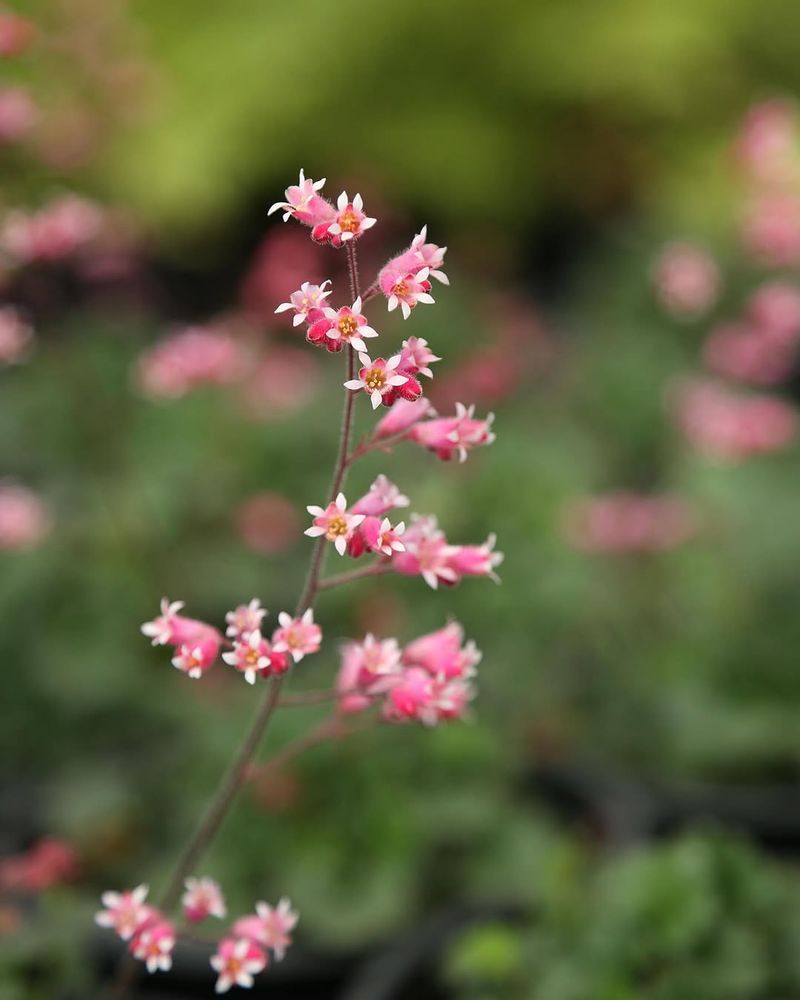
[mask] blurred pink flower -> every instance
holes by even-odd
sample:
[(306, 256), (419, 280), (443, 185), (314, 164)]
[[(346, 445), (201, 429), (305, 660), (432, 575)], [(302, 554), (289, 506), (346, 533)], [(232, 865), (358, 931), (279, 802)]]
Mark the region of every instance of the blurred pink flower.
[(748, 315), (758, 328), (774, 342), (781, 344), (793, 344), (800, 336), (800, 288), (788, 282), (778, 281), (764, 283), (751, 297), (748, 304)]
[(35, 494), (23, 486), (7, 481), (0, 480), (0, 551), (7, 550), (31, 548), (41, 541), (51, 529), (52, 524), (50, 515), (43, 501)]
[(65, 259), (90, 242), (99, 234), (104, 221), (103, 211), (93, 201), (74, 195), (64, 195), (54, 200), (37, 211), (29, 213), (18, 210), (12, 211), (7, 214), (0, 228), (0, 249), (4, 250), (19, 263), (24, 264), (36, 261), (55, 261)]
[(21, 854), (0, 859), (0, 892), (39, 892), (73, 878), (78, 870), (78, 860), (74, 848), (64, 840), (48, 837), (40, 840), (27, 851)]
[(9, 10), (0, 10), (0, 57), (8, 58), (21, 54), (28, 47), (35, 37), (36, 31), (33, 22)]
[(735, 380), (758, 385), (770, 385), (785, 380), (792, 370), (795, 356), (794, 344), (778, 341), (766, 331), (756, 326), (738, 323), (726, 323), (715, 327), (706, 339), (703, 349), (703, 357), (708, 368), (715, 373)]
[(240, 299), (245, 311), (270, 324), (274, 320), (275, 303), (290, 300), (290, 296), (306, 282), (318, 286), (322, 284), (321, 262), (318, 253), (300, 229), (280, 227), (269, 231), (258, 247), (241, 286)]
[(220, 327), (208, 326), (188, 326), (166, 337), (141, 355), (136, 366), (136, 381), (142, 393), (152, 399), (178, 399), (199, 385), (227, 385), (243, 375), (246, 361), (243, 348), (238, 339)]
[(784, 183), (795, 175), (797, 170), (798, 136), (795, 108), (787, 101), (772, 99), (752, 106), (743, 118), (736, 141), (735, 149), (738, 161), (751, 178), (760, 183)]
[(234, 515), (239, 534), (246, 545), (255, 551), (267, 555), (273, 555), (287, 550), (296, 543), (300, 527), (300, 519), (296, 507), (286, 496), (273, 492), (264, 492), (253, 495), (240, 504)]
[(674, 548), (689, 539), (697, 531), (697, 519), (691, 506), (679, 498), (667, 496), (649, 496), (628, 492), (620, 492), (569, 502), (563, 511), (562, 526), (566, 538), (574, 547), (587, 552), (612, 553), (658, 552)]
[(4, 307), (0, 306), (0, 366), (17, 363), (24, 360), (28, 355), (33, 338), (33, 330), (22, 318), (17, 310), (9, 306)]
[(718, 295), (720, 276), (717, 264), (708, 252), (693, 243), (682, 241), (667, 244), (662, 250), (653, 267), (652, 275), (656, 296), (666, 311), (679, 318), (693, 318), (705, 312), (713, 306)]
[(39, 119), (39, 113), (36, 103), (27, 91), (19, 87), (0, 89), (0, 144), (17, 142), (29, 135)]
[(779, 398), (765, 395), (745, 395), (733, 392), (714, 382), (700, 379), (689, 379), (677, 384), (670, 394), (671, 409), (675, 420), (693, 446), (708, 457), (734, 461), (752, 455), (774, 451), (789, 445), (797, 434), (797, 414), (793, 407)]
[(775, 267), (793, 266), (800, 262), (800, 196), (785, 192), (762, 194), (752, 200), (746, 212), (743, 224), (742, 238), (745, 246), (758, 262)]
[(201, 922), (209, 916), (213, 916), (219, 919), (224, 919), (227, 912), (223, 894), (218, 882), (208, 877), (188, 877), (185, 882), (186, 890), (181, 900), (184, 914), (187, 920), (191, 922)]

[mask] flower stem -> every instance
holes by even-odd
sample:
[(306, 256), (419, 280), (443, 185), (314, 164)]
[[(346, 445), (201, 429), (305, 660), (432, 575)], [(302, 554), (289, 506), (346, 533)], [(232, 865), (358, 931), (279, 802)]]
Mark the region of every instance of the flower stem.
[[(186, 877), (191, 874), (196, 864), (214, 840), (248, 774), (250, 767), (278, 705), (285, 677), (276, 675), (270, 679), (259, 708), (234, 757), (219, 783), (198, 825), (178, 858), (166, 889), (158, 904), (160, 910), (167, 911), (173, 909), (180, 897)], [(334, 469), (330, 494), (333, 500), (343, 487), (348, 466), (347, 460), (352, 430), (354, 393), (346, 390), (342, 418), (338, 453)], [(296, 615), (312, 607), (318, 591), (326, 551), (325, 540), (323, 535), (317, 540), (313, 550), (305, 583), (298, 601)], [(108, 994), (109, 1000), (124, 1000), (138, 977), (139, 967), (129, 954), (120, 960)], [(358, 295), (359, 279), (355, 247), (347, 245), (348, 273), (354, 300)], [(353, 349), (347, 346), (347, 379), (353, 379), (355, 371), (355, 355)]]
[(363, 567), (331, 576), (318, 581), (317, 591), (328, 590), (361, 579), (384, 574), (389, 571), (391, 567), (388, 560), (380, 560)]

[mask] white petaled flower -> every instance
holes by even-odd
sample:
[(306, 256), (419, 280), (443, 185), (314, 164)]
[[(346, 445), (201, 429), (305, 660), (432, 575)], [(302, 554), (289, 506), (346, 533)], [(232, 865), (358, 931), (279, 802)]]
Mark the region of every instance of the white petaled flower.
[(243, 673), (246, 681), (250, 684), (255, 684), (258, 672), (270, 666), (269, 647), (263, 638), (260, 631), (256, 629), (248, 634), (247, 639), (237, 642), (233, 650), (222, 654), (223, 661)]
[(101, 899), (105, 909), (95, 914), (95, 921), (99, 926), (113, 929), (122, 940), (130, 940), (138, 928), (153, 913), (152, 908), (145, 903), (149, 889), (145, 883), (133, 889), (122, 892), (107, 891), (102, 894)]
[(162, 598), (160, 606), (161, 615), (153, 620), (142, 624), (141, 631), (145, 636), (152, 639), (152, 645), (164, 645), (169, 642), (172, 634), (172, 620), (184, 606), (184, 602), (180, 601), (170, 602), (168, 598)]
[(269, 209), (267, 215), (272, 214), (280, 209), (284, 209), (283, 222), (287, 221), (294, 215), (305, 211), (319, 190), (324, 186), (326, 178), (316, 181), (306, 177), (302, 168), (299, 174), (299, 183), (286, 189), (286, 201), (274, 203)]
[(241, 605), (232, 611), (226, 612), (225, 619), (227, 624), (226, 635), (231, 638), (245, 639), (252, 631), (260, 629), (263, 619), (267, 613), (266, 609), (262, 608), (258, 598), (254, 598), (246, 605)]
[(152, 974), (158, 971), (169, 971), (172, 966), (172, 955), (175, 945), (175, 935), (171, 925), (164, 922), (145, 929), (135, 937), (131, 951), (134, 957), (145, 963), (148, 973)]
[(351, 203), (346, 192), (342, 192), (337, 199), (337, 215), (335, 220), (329, 228), (329, 233), (345, 242), (358, 236), (363, 232), (375, 225), (377, 220), (366, 216), (363, 211), (363, 200), (360, 194), (356, 194)]
[(280, 304), (274, 311), (277, 315), (289, 310), (294, 310), (295, 314), (292, 320), (294, 326), (301, 325), (312, 310), (324, 308), (327, 297), (332, 293), (332, 288), (325, 288), (332, 283), (328, 278), (320, 286), (307, 281), (303, 282), (300, 289), (291, 294), (289, 301)]
[(286, 612), (280, 612), (278, 616), (279, 627), (274, 633), (272, 639), (272, 646), (275, 652), (288, 652), (295, 663), (300, 662), (304, 656), (318, 651), (320, 646), (322, 631), (319, 625), (315, 624), (313, 618), (313, 610), (309, 607), (300, 618), (294, 618)]
[(280, 960), (284, 957), (286, 948), (292, 943), (290, 933), (296, 925), (299, 918), (297, 913), (291, 909), (290, 901), (284, 896), (274, 908), (262, 901), (256, 904), (256, 911), (263, 928), (263, 943), (272, 950), (276, 960)]
[(359, 359), (362, 365), (357, 378), (346, 381), (343, 386), (352, 391), (358, 391), (362, 390), (370, 396), (371, 404), (374, 410), (381, 405), (384, 396), (391, 392), (395, 387), (405, 384), (408, 380), (408, 376), (398, 374), (396, 370), (400, 362), (400, 355), (395, 355), (386, 360), (382, 358), (376, 358), (373, 362), (366, 353), (359, 353)]
[(215, 990), (217, 994), (226, 993), (233, 985), (245, 988), (252, 988), (255, 976), (267, 966), (267, 955), (256, 945), (245, 937), (237, 940), (225, 939), (220, 944), (217, 953), (210, 958), (211, 966), (218, 974)]
[(181, 900), (185, 915), (191, 922), (198, 922), (210, 915), (219, 919), (225, 918), (227, 911), (225, 901), (220, 886), (215, 880), (208, 877), (197, 878), (190, 877), (185, 880), (186, 891)]
[(340, 492), (335, 501), (331, 503), (324, 509), (316, 505), (307, 505), (307, 510), (313, 517), (312, 526), (305, 530), (305, 534), (310, 537), (325, 536), (328, 540), (333, 542), (338, 554), (344, 555), (349, 540), (355, 529), (364, 519), (365, 515), (348, 513), (345, 495)]

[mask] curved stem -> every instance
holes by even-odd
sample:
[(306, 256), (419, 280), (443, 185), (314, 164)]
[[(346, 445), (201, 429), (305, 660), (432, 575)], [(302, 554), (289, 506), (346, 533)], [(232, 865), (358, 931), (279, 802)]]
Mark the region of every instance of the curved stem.
[(348, 571), (325, 578), (319, 581), (317, 587), (317, 591), (321, 591), (331, 589), (361, 579), (381, 575), (390, 571), (391, 565), (388, 560), (384, 561), (382, 560), (354, 570)]
[[(267, 689), (252, 724), (245, 734), (231, 763), (221, 779), (199, 823), (176, 863), (167, 887), (159, 903), (159, 909), (167, 911), (173, 908), (179, 900), (185, 880), (217, 834), (247, 776), (249, 768), (278, 705), (285, 677), (277, 676), (269, 680)], [(331, 500), (341, 491), (346, 476), (353, 417), (354, 393), (346, 390), (344, 403), (338, 452), (331, 485)], [(319, 587), (319, 579), (326, 552), (325, 539), (323, 535), (315, 542), (306, 579), (297, 606), (297, 615), (313, 606)], [(111, 1000), (124, 1000), (139, 974), (138, 964), (127, 954), (120, 961), (108, 995)], [(347, 245), (348, 270), (353, 299), (358, 296), (359, 282), (355, 247)], [(347, 346), (347, 379), (353, 378), (355, 371), (355, 352)]]

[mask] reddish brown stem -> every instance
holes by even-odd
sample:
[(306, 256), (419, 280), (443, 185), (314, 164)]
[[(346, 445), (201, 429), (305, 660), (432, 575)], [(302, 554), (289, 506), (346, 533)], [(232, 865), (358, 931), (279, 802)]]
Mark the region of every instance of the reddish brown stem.
[(370, 577), (381, 575), (390, 571), (391, 565), (388, 560), (382, 560), (363, 567), (331, 576), (319, 581), (317, 587), (318, 591), (328, 590), (351, 582)]

